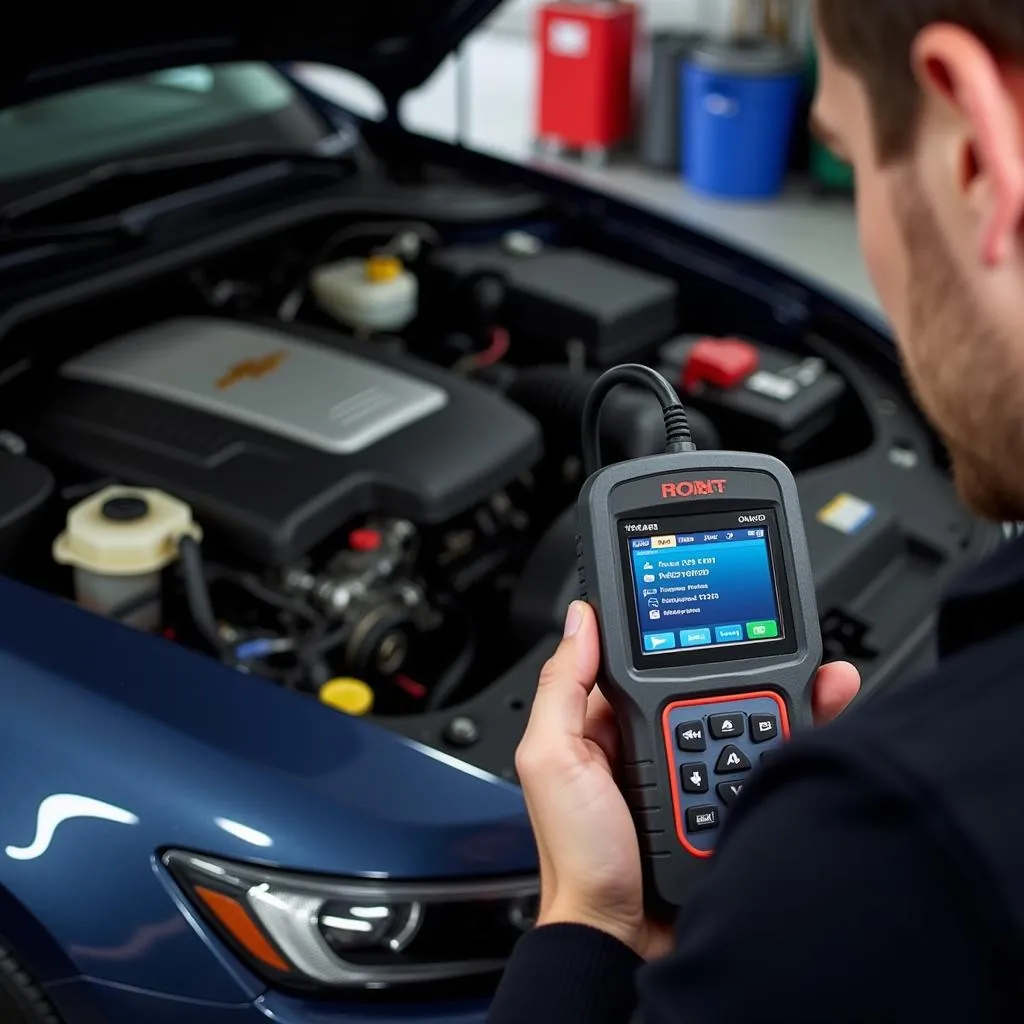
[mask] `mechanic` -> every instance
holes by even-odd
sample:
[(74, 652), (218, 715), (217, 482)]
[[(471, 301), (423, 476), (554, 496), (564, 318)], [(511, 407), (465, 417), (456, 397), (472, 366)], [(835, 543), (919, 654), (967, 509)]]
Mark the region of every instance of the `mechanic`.
[[(1024, 808), (1018, 776), (1024, 765), (1024, 546), (1019, 539), (961, 581), (938, 609), (940, 666), (927, 677), (800, 738), (747, 790), (743, 808), (731, 818), (704, 882), (671, 931), (643, 918), (638, 845), (626, 805), (614, 783), (615, 729), (595, 686), (599, 656), (595, 618), (584, 604), (570, 608), (564, 642), (544, 671), (517, 762), (539, 850), (543, 894), (537, 928), (519, 942), (492, 1005), (491, 1022), (567, 1023), (686, 1022), (994, 1021), (1020, 1018), (1024, 1008)], [(961, 497), (975, 512), (999, 522), (1024, 520), (1024, 3), (1011, 0), (816, 0), (821, 72), (814, 117), (819, 135), (855, 166), (861, 242), (920, 404), (947, 444)], [(832, 718), (857, 687), (849, 665), (824, 667), (815, 684), (818, 718)]]

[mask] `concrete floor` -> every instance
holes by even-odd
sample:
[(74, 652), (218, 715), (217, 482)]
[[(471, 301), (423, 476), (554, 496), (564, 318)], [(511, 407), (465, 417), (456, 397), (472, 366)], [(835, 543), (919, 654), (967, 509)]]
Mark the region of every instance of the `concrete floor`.
[[(692, 194), (674, 175), (651, 172), (624, 157), (603, 169), (588, 169), (574, 162), (537, 157), (534, 152), (535, 55), (531, 40), (523, 35), (482, 31), (465, 44), (461, 65), (462, 137), (468, 146), (517, 162), (542, 167), (548, 172), (570, 178), (719, 237), (834, 292), (877, 315), (878, 305), (859, 251), (852, 203), (846, 198), (819, 198), (797, 183), (783, 197), (769, 203), (741, 204), (712, 201)], [(401, 113), (408, 128), (453, 142), (459, 135), (460, 69), (450, 58), (424, 87), (405, 99)], [(380, 117), (380, 98), (364, 83), (334, 69), (307, 67), (302, 71), (310, 83), (364, 117)]]

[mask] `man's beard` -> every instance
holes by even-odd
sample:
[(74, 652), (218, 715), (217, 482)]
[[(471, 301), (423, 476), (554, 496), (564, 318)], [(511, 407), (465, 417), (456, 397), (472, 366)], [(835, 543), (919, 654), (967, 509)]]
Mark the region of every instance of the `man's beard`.
[(978, 307), (920, 190), (908, 176), (897, 203), (898, 217), (907, 244), (909, 271), (909, 337), (902, 340), (905, 371), (917, 401), (947, 445), (957, 490), (967, 507), (980, 516), (998, 522), (1024, 519), (1024, 376), (1015, 361), (1011, 339), (1000, 334)]

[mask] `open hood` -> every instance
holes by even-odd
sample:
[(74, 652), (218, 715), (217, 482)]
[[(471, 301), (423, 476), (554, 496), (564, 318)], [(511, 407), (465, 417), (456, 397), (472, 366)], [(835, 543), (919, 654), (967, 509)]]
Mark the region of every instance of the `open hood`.
[(187, 5), (179, 12), (162, 13), (141, 5), (105, 15), (95, 7), (64, 21), (46, 6), (0, 37), (0, 108), (77, 87), (176, 66), (241, 60), (308, 61), (346, 68), (376, 86), (391, 106), (405, 93), (425, 82), (452, 50), (500, 4), (502, 0), (343, 0), (329, 5), (287, 5), (267, 15), (250, 5)]

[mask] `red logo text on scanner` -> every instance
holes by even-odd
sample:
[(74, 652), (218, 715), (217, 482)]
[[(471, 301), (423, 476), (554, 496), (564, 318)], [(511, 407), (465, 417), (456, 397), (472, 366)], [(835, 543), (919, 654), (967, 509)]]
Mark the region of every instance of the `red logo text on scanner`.
[(661, 485), (662, 499), (682, 499), (703, 496), (712, 496), (726, 493), (727, 485), (727, 479), (711, 479), (707, 480), (688, 480), (675, 483), (665, 483)]

